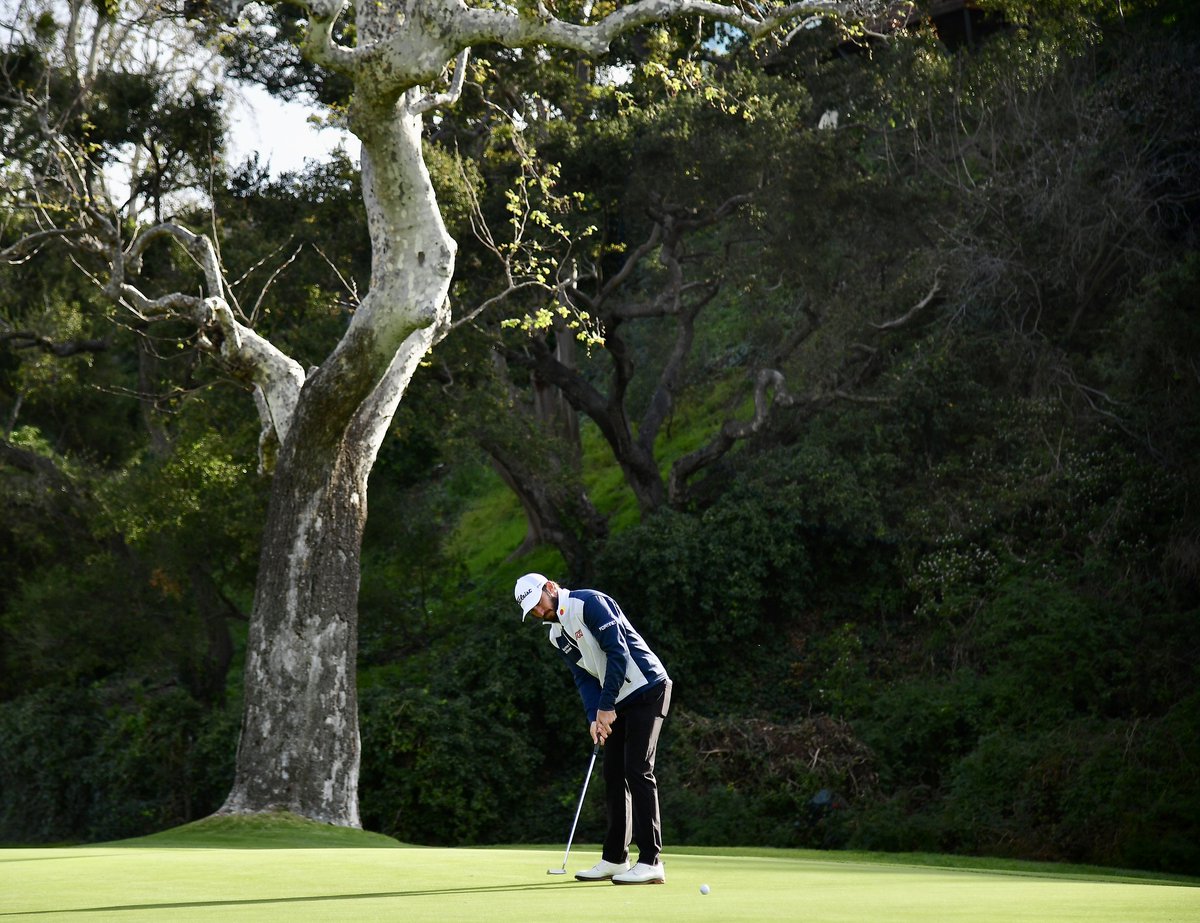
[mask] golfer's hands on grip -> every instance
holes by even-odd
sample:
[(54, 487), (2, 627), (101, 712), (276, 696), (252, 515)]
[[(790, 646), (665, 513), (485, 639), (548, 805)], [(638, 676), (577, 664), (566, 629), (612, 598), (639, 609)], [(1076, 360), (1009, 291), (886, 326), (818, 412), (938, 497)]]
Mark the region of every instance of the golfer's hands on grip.
[(591, 724), (590, 729), (592, 739), (595, 744), (603, 745), (611, 733), (613, 723), (616, 719), (616, 713), (614, 709), (607, 711), (597, 711), (596, 718)]

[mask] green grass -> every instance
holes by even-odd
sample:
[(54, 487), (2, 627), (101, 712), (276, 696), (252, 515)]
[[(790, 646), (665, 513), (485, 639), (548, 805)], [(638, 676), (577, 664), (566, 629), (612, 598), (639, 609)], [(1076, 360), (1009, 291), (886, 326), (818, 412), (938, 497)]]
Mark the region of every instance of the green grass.
[(522, 543), (527, 527), (526, 518), (516, 497), (490, 468), (482, 468), (480, 472), (477, 487), (478, 493), (463, 512), (448, 544), (448, 552), (461, 556), (471, 574), (488, 573), (503, 565), (507, 558)]
[[(410, 848), (382, 836), (327, 827), (284, 815), (251, 820), (211, 819), (146, 838), (87, 847), (1, 850), (0, 855), (0, 921), (316, 921), (336, 920), (485, 921), (489, 923), (629, 919), (707, 923), (784, 920), (907, 923), (1087, 921), (1091, 923), (1184, 923), (1200, 920), (1200, 887), (1191, 879), (1027, 863), (1005, 863), (937, 856), (888, 856), (759, 849), (677, 849), (665, 854), (669, 882), (663, 887), (622, 887), (545, 874), (562, 863), (561, 846), (460, 849)], [(568, 871), (589, 865), (599, 856), (595, 845), (577, 845), (568, 864)], [(708, 896), (698, 892), (702, 882), (712, 887)]]

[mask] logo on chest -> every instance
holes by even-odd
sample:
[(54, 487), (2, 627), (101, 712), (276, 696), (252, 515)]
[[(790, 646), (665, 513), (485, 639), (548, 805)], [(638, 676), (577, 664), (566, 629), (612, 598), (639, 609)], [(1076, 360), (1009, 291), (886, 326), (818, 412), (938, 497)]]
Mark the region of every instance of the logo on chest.
[(584, 634), (582, 629), (578, 629), (575, 634), (575, 637), (578, 641), (582, 639)]

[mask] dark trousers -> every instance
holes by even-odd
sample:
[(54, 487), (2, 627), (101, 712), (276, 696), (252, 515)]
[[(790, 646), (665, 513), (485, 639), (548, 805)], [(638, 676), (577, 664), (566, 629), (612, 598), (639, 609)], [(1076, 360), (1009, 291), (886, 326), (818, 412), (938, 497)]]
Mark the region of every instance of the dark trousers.
[(630, 843), (636, 843), (639, 851), (638, 861), (648, 864), (658, 863), (662, 847), (661, 826), (657, 781), (654, 772), (657, 745), (663, 721), (669, 711), (672, 684), (668, 681), (648, 691), (627, 707), (620, 707), (610, 735), (604, 746), (603, 772), (606, 790), (607, 828), (603, 850), (603, 859), (617, 863), (626, 860)]

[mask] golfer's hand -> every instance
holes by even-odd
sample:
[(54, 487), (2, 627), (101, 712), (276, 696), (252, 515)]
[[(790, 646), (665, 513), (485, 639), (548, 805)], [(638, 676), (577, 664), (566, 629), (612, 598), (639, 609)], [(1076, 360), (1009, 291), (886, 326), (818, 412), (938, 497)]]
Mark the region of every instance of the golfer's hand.
[(611, 733), (613, 723), (616, 719), (616, 711), (599, 711), (596, 716), (596, 720), (592, 722), (591, 729), (593, 741), (598, 744), (603, 744)]

